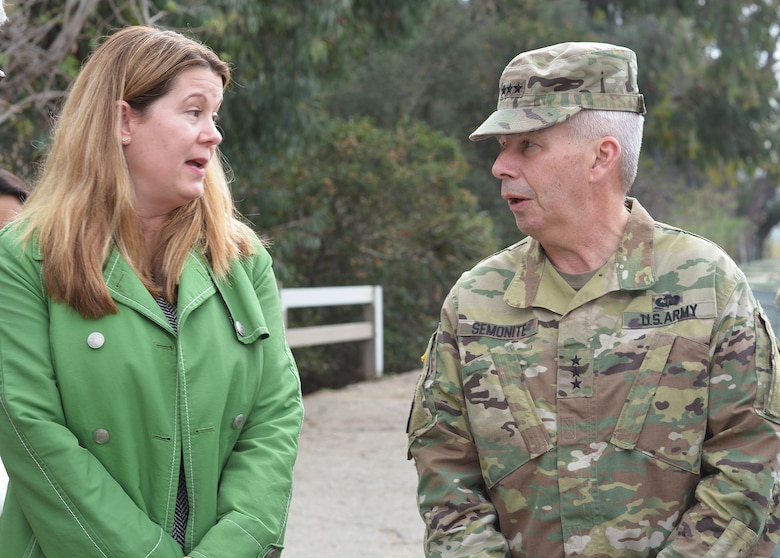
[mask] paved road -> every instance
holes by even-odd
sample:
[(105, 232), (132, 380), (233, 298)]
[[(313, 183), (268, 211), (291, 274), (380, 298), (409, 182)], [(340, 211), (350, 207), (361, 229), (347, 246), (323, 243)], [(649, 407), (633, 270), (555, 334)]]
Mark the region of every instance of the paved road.
[(295, 484), (284, 553), (287, 558), (422, 558), (423, 524), (415, 508), (416, 474), (413, 464), (406, 460), (406, 443), (405, 428), (415, 382), (419, 372), (415, 371), (357, 384), (338, 390), (316, 392), (304, 398), (305, 418), (295, 472)]

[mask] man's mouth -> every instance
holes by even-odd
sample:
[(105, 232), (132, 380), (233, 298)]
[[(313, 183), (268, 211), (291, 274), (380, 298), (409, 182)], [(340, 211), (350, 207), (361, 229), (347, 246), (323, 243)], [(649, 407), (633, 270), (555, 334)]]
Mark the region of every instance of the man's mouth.
[(510, 210), (515, 211), (520, 209), (524, 207), (530, 200), (529, 198), (519, 197), (511, 197), (507, 199), (508, 206)]

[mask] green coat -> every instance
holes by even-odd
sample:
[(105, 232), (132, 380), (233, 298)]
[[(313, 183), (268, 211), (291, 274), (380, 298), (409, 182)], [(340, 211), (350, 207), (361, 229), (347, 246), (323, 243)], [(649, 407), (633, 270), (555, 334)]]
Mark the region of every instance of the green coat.
[(186, 549), (193, 558), (277, 556), (282, 546), (292, 486), (292, 473), (302, 419), (302, 404), (297, 369), (285, 340), (277, 288), (269, 255), (262, 247), (257, 255), (235, 263), (228, 282), (216, 282), (208, 263), (199, 255), (192, 254), (181, 276), (178, 304), (178, 334), (124, 259), (114, 250), (104, 266), (104, 279), (120, 311), (97, 319), (85, 319), (70, 308), (51, 300), (41, 280), (41, 257), (34, 246), (21, 255), (14, 233), (7, 228), (0, 235), (0, 453), (11, 481), (0, 521), (0, 552), (3, 558), (182, 557), (182, 550), (171, 536), (178, 477), (183, 458), (190, 502)]

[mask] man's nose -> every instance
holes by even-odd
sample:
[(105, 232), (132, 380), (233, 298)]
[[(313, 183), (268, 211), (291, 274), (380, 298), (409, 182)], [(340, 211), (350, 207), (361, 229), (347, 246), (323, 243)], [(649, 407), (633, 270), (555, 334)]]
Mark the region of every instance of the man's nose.
[(506, 151), (502, 150), (497, 156), (491, 169), (492, 173), (496, 178), (500, 179), (516, 176), (516, 165), (513, 165)]

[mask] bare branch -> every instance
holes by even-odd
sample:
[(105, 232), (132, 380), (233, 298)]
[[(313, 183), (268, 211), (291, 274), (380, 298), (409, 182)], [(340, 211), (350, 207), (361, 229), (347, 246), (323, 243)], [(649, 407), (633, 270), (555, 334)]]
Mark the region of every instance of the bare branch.
[[(156, 12), (151, 0), (19, 0), (7, 6), (8, 20), (0, 31), (0, 64), (7, 75), (0, 88), (0, 126), (21, 118), (27, 122), (25, 135), (30, 135), (30, 122), (39, 131), (49, 128), (52, 111), (63, 99), (81, 61), (88, 53), (84, 39), (93, 36), (97, 38), (117, 27), (140, 23), (152, 25), (162, 14)], [(9, 156), (7, 152), (0, 154), (0, 160)]]

